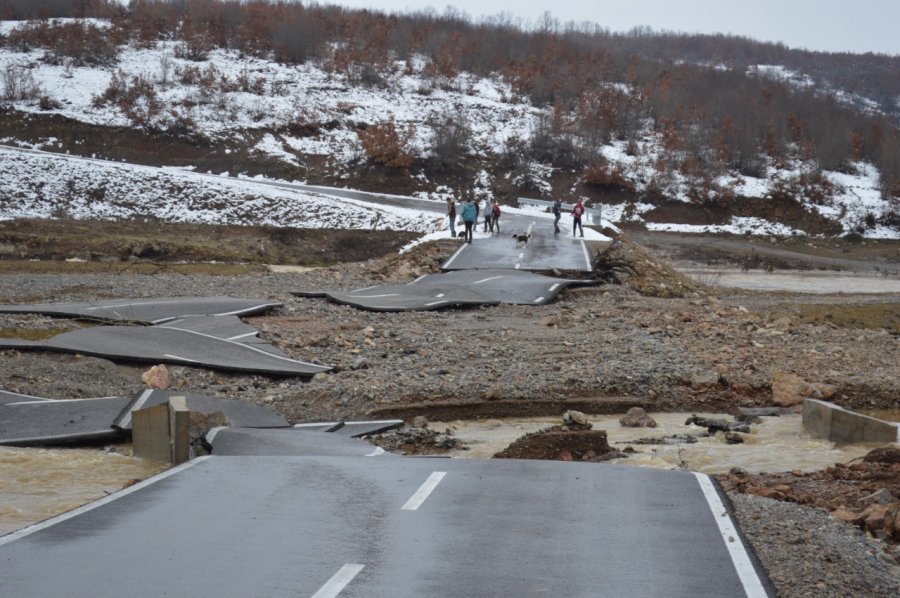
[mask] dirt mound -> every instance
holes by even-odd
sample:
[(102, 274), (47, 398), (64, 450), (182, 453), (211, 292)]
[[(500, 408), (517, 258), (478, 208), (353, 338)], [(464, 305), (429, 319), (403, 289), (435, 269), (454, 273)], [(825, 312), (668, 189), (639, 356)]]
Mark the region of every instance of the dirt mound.
[(518, 439), (501, 452), (494, 454), (493, 458), (574, 461), (604, 461), (624, 455), (609, 446), (606, 431), (600, 430), (569, 429), (565, 426), (559, 426), (528, 434)]
[(367, 438), (370, 442), (390, 452), (401, 454), (428, 455), (443, 454), (455, 449), (467, 450), (463, 443), (454, 437), (451, 430), (441, 433), (426, 427), (404, 427), (404, 428)]
[(453, 253), (459, 249), (459, 242), (451, 239), (441, 241), (422, 243), (403, 253), (390, 255), (369, 265), (371, 273), (387, 282), (407, 282), (425, 274), (430, 274), (440, 272), (440, 267)]
[(596, 253), (592, 261), (596, 274), (600, 279), (613, 284), (622, 284), (645, 296), (664, 297), (669, 298), (691, 296), (704, 291), (704, 286), (677, 271), (643, 247), (628, 239), (621, 234), (610, 246)]

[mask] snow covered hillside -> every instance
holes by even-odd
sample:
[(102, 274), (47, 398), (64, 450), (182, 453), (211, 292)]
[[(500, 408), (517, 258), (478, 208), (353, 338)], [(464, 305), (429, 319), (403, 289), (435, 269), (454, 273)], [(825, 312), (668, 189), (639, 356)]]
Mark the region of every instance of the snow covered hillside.
[[(467, 192), (488, 193), (500, 183), (525, 195), (583, 195), (584, 181), (562, 183), (560, 169), (533, 159), (515, 168), (492, 168), (514, 147), (538, 134), (542, 122), (554, 117), (552, 110), (536, 108), (500, 77), (480, 78), (465, 74), (439, 81), (424, 75), (425, 61), (396, 61), (390, 72), (330, 71), (313, 62), (290, 65), (216, 49), (200, 62), (177, 57), (175, 42), (160, 42), (151, 48), (122, 46), (115, 66), (92, 66), (45, 60), (46, 49), (19, 50), (0, 46), (1, 101), (24, 113), (57, 114), (84, 123), (198, 135), (235, 148), (250, 145), (250, 153), (303, 169), (308, 161), (323, 159), (330, 177), (354, 185), (353, 173), (366, 159), (359, 133), (390, 119), (408, 136), (408, 149), (417, 160), (433, 154), (437, 128), (448, 118), (463, 115), (470, 131), (465, 159), (479, 165), (476, 181), (444, 183), (425, 170), (410, 172), (419, 196), (438, 199)], [(427, 230), (431, 226), (412, 216), (382, 215), (370, 209), (350, 209), (310, 195), (303, 197), (305, 216), (296, 215), (296, 193), (218, 181), (202, 183), (175, 173), (44, 159), (1, 151), (0, 168), (6, 175), (0, 183), (0, 219), (26, 215), (118, 218), (145, 215), (180, 221), (229, 222), (264, 222), (283, 225), (369, 227)], [(652, 229), (771, 234), (803, 234), (801, 229), (758, 217), (732, 216), (731, 221), (712, 225), (665, 222), (645, 217), (662, 201), (690, 204), (712, 202), (714, 197), (765, 198), (788, 193), (811, 213), (838, 223), (842, 233), (857, 232), (872, 238), (900, 238), (900, 230), (887, 216), (897, 212), (896, 201), (882, 199), (878, 170), (871, 164), (857, 163), (850, 173), (818, 171), (813, 163), (797, 159), (765, 160), (757, 178), (730, 171), (709, 181), (667, 165), (664, 135), (647, 123), (639, 140), (610, 140), (599, 150), (605, 169), (635, 199), (610, 201), (603, 214), (616, 222), (645, 223)], [(0, 33), (7, 34), (21, 23), (1, 22)], [(36, 147), (58, 150), (55, 139), (48, 138)], [(600, 191), (590, 198), (594, 204), (607, 202)], [(5, 137), (0, 143), (19, 145), (16, 137)], [(634, 92), (620, 85), (617, 92)]]

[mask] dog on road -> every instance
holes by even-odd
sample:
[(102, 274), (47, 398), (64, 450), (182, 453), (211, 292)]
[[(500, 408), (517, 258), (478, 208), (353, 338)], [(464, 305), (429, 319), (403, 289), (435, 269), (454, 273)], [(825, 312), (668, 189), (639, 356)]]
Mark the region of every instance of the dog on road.
[(531, 235), (528, 233), (518, 233), (512, 235), (516, 242), (516, 247), (523, 247), (527, 244), (529, 240)]

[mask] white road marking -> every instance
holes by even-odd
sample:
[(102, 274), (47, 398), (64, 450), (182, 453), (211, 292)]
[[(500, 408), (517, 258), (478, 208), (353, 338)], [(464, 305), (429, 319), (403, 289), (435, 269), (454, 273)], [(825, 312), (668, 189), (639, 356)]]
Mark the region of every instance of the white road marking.
[(186, 358), (171, 354), (164, 354), (164, 358), (165, 357), (172, 359), (183, 361), (191, 363), (199, 363), (198, 361), (187, 358)]
[(78, 399), (58, 399), (60, 400), (36, 398), (38, 400), (27, 401), (23, 401), (12, 403), (7, 403), (6, 406), (40, 404), (45, 404), (49, 402), (56, 403), (82, 402), (115, 399), (122, 398), (120, 397), (96, 397), (98, 398)]
[(258, 331), (252, 331), (254, 332), (250, 332), (230, 337), (227, 340), (235, 341), (239, 339), (255, 336), (258, 334)]
[(736, 529), (711, 480), (707, 475), (695, 472), (694, 474), (706, 499), (745, 591), (748, 598), (767, 598), (768, 594), (763, 585)]
[(491, 277), (479, 280), (472, 283), (473, 284), (480, 284), (486, 282), (503, 278), (502, 274), (497, 276)]
[(153, 393), (153, 389), (146, 389), (138, 398), (123, 418), (123, 420), (119, 427), (126, 428), (131, 424), (132, 414), (133, 411), (140, 410)]
[(223, 430), (228, 429), (228, 426), (219, 426), (215, 427), (205, 434), (205, 438), (207, 443), (211, 444), (219, 432)]
[(424, 304), (428, 307), (447, 303), (447, 301), (440, 300), (442, 301), (437, 301)]
[(517, 263), (515, 266), (515, 269), (518, 270), (520, 269), (521, 264)]
[(376, 457), (381, 455), (385, 453), (384, 449), (380, 447), (376, 447), (371, 453), (363, 455), (366, 457)]
[(374, 285), (374, 286), (365, 287), (360, 289), (357, 289), (351, 292), (360, 292), (376, 288), (378, 287), (378, 285)]
[(377, 298), (392, 297), (399, 296), (399, 293), (387, 293), (389, 294), (369, 295), (351, 295), (355, 298)]
[(441, 298), (446, 295), (445, 294), (445, 293), (440, 293), (435, 296), (437, 298)]
[(47, 398), (28, 395), (6, 391), (3, 391), (3, 394), (12, 395), (19, 397), (31, 399), (35, 399), (37, 401), (55, 401), (56, 399)]
[(542, 296), (534, 300), (534, 303), (539, 303), (544, 300), (544, 297)]
[(426, 274), (424, 274), (420, 276), (413, 281), (406, 284), (411, 285), (419, 282), (423, 279), (429, 275)]
[[(207, 338), (216, 340), (221, 342), (228, 343), (256, 352), (271, 358), (289, 362), (296, 364), (300, 364), (317, 368), (322, 368), (323, 372), (329, 368), (324, 366), (303, 362), (286, 357), (282, 357), (265, 351), (247, 344), (239, 343), (210, 335), (194, 331), (175, 327), (167, 327), (165, 329), (174, 330)], [(183, 359), (186, 361), (194, 361), (191, 360), (167, 354), (165, 356), (177, 359)]]
[(429, 477), (403, 506), (401, 510), (417, 510), (430, 495), (447, 473), (445, 472), (434, 471)]
[(549, 289), (550, 292), (554, 291), (558, 286), (559, 288), (559, 283), (554, 283)]
[(462, 251), (464, 251), (469, 244), (467, 243), (463, 243), (462, 247), (458, 250), (457, 251), (446, 263), (443, 268), (449, 268), (450, 264), (460, 255)]
[(585, 241), (580, 241), (583, 252), (585, 259), (586, 266), (589, 271), (593, 269), (591, 262), (590, 254), (589, 253)]
[(32, 534), (90, 511), (135, 492), (178, 473), (213, 457), (209, 455), (196, 458), (136, 484), (107, 496), (101, 499), (55, 517), (46, 520), (5, 536), (0, 537), (0, 546), (4, 545), (28, 536)]
[(360, 564), (345, 564), (339, 569), (337, 573), (324, 584), (311, 598), (334, 598), (339, 595), (342, 590), (364, 569), (364, 565)]
[(524, 252), (520, 252), (522, 253), (519, 253), (518, 258), (519, 259), (523, 259), (524, 257)]

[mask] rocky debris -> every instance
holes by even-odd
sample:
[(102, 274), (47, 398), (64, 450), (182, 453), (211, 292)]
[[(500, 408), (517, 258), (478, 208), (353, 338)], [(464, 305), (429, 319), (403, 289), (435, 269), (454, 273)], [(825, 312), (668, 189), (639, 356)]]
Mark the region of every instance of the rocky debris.
[(467, 450), (466, 446), (461, 441), (454, 437), (450, 428), (442, 433), (426, 427), (405, 427), (388, 433), (367, 437), (368, 441), (390, 452), (401, 454), (428, 455), (443, 454), (456, 449)]
[(751, 433), (750, 427), (747, 423), (735, 421), (731, 422), (721, 419), (714, 419), (701, 417), (696, 415), (693, 415), (685, 421), (685, 425), (695, 425), (707, 428), (708, 433), (713, 434), (719, 431), (726, 432), (732, 432)]
[(636, 243), (632, 242), (624, 235), (620, 235), (610, 245), (595, 254), (592, 261), (596, 276), (605, 282), (624, 285), (645, 296), (662, 297), (681, 297), (694, 296), (704, 291), (704, 287), (690, 278), (676, 271), (665, 262)]
[(749, 421), (743, 418), (779, 417), (784, 414), (785, 410), (778, 407), (763, 407), (759, 408), (747, 407), (738, 407), (736, 418), (742, 421)]
[(502, 451), (495, 454), (493, 458), (527, 459), (600, 462), (627, 456), (624, 452), (619, 452), (609, 446), (606, 431), (585, 429), (572, 430), (565, 426), (558, 426), (548, 429), (527, 434), (515, 441)]
[(563, 415), (563, 425), (570, 430), (589, 430), (593, 427), (587, 416), (582, 412), (575, 410), (568, 410)]
[(900, 464), (900, 448), (892, 447), (881, 447), (870, 451), (864, 458), (864, 462), (871, 463)]
[(800, 404), (806, 398), (830, 400), (835, 394), (836, 390), (831, 384), (816, 384), (810, 383), (797, 375), (780, 371), (776, 371), (773, 376), (772, 383), (772, 401), (781, 406), (791, 406)]
[(706, 434), (699, 436), (684, 434), (675, 434), (673, 435), (658, 437), (650, 437), (633, 440), (616, 442), (616, 444), (657, 445), (693, 444), (698, 442), (698, 437), (707, 436)]
[(626, 414), (619, 419), (620, 425), (624, 427), (646, 427), (653, 428), (657, 427), (657, 423), (642, 407), (631, 407)]
[(172, 384), (167, 367), (163, 363), (152, 367), (141, 375), (141, 379), (148, 388), (162, 390), (167, 390)]
[(420, 416), (413, 417), (412, 424), (412, 428), (417, 428), (421, 429), (428, 428), (429, 423), (428, 419), (424, 416)]
[(190, 443), (193, 452), (193, 456), (199, 456), (211, 453), (211, 447), (206, 440), (206, 436), (213, 428), (230, 426), (230, 423), (225, 414), (220, 410), (207, 413), (192, 411), (189, 412), (189, 433)]
[(821, 471), (813, 472), (794, 471), (786, 473), (729, 475), (722, 478), (722, 486), (737, 492), (813, 506), (829, 511), (839, 520), (858, 526), (878, 537), (895, 543), (900, 541), (900, 522), (898, 518), (898, 499), (900, 495), (900, 462), (873, 461), (891, 453), (881, 449), (875, 449), (862, 462), (847, 464), (836, 464)]

